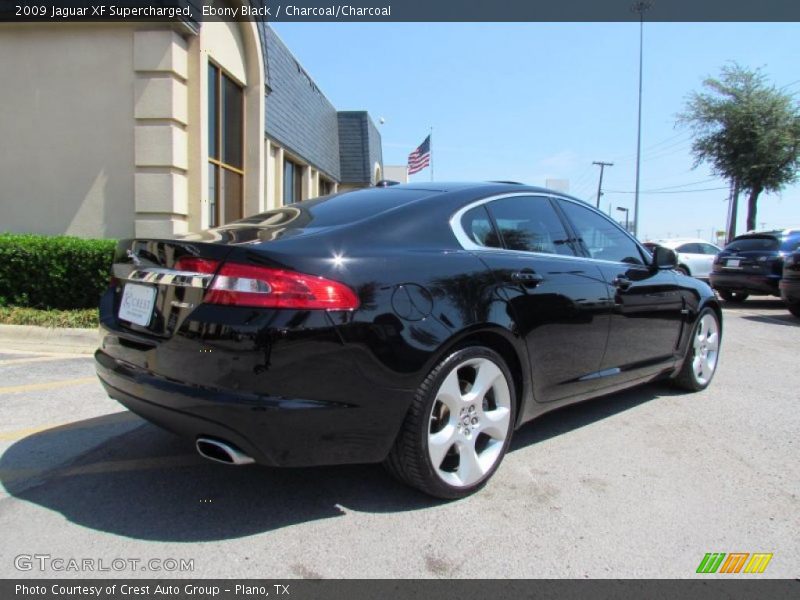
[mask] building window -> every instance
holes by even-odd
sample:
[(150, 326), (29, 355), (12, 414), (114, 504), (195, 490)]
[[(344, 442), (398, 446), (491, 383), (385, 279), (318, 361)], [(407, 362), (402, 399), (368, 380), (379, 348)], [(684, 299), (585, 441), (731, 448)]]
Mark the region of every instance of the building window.
[(284, 166), (283, 189), (283, 204), (286, 205), (301, 201), (302, 199), (302, 186), (303, 166), (300, 165), (288, 159), (284, 159)]
[(243, 217), (243, 189), (244, 121), (243, 88), (210, 61), (208, 67), (208, 107), (209, 187), (208, 191), (209, 209), (209, 226), (214, 227)]
[(322, 196), (330, 195), (333, 191), (333, 186), (331, 181), (324, 178), (320, 176), (319, 183), (319, 195)]

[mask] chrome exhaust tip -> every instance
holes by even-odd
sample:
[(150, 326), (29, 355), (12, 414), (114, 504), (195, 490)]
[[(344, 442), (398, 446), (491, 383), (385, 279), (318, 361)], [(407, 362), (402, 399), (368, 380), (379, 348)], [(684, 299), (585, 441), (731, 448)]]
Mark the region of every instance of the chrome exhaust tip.
[(199, 454), (205, 458), (210, 460), (228, 465), (238, 466), (255, 463), (255, 461), (252, 457), (248, 456), (231, 444), (214, 439), (205, 437), (201, 437), (196, 440), (196, 448)]

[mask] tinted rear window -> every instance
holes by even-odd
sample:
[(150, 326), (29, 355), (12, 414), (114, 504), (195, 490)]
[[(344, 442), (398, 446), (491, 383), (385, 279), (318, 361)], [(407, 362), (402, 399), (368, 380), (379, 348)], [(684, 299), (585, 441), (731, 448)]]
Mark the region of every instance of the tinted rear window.
[(427, 190), (394, 189), (390, 188), (372, 188), (309, 200), (249, 217), (237, 222), (288, 227), (313, 228), (329, 227), (352, 223), (387, 211), (416, 200), (438, 193)]
[(726, 250), (747, 251), (775, 251), (779, 249), (780, 243), (778, 238), (771, 236), (749, 236), (735, 239), (725, 248)]

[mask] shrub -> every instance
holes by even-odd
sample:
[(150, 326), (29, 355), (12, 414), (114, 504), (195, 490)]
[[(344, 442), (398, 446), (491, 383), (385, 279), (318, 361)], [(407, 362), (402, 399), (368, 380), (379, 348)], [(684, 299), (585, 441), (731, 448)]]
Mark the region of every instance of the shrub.
[(84, 239), (66, 236), (50, 236), (2, 233), (0, 237), (0, 306), (17, 306), (48, 309), (73, 309), (97, 307), (101, 295), (107, 287), (116, 244), (115, 240), (95, 239)]

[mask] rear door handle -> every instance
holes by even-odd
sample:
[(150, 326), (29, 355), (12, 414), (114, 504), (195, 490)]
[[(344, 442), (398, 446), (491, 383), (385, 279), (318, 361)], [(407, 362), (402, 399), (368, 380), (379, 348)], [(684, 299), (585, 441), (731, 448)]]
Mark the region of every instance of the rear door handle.
[(632, 281), (628, 278), (623, 275), (619, 275), (611, 282), (614, 286), (623, 291), (628, 289), (632, 285)]
[(511, 279), (516, 282), (520, 283), (524, 286), (529, 287), (535, 287), (545, 279), (540, 275), (531, 270), (526, 269), (511, 273)]

